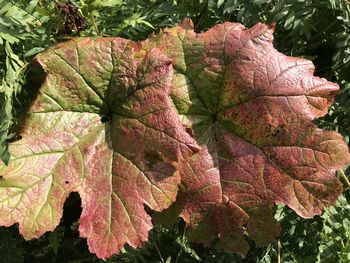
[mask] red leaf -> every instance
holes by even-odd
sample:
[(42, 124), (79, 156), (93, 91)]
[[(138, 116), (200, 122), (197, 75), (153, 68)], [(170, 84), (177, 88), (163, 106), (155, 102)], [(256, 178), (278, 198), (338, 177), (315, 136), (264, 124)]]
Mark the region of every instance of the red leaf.
[(195, 34), (186, 22), (175, 29), (167, 29), (146, 44), (161, 43), (158, 47), (174, 61), (175, 77), (171, 96), (187, 127), (191, 127), (198, 143), (202, 144), (203, 150), (183, 163), (182, 181), (186, 189), (182, 194), (178, 202), (182, 205), (181, 215), (190, 226), (193, 240), (208, 243), (219, 233), (221, 238), (221, 245), (228, 250), (245, 253), (248, 248), (243, 237), (244, 228), (258, 245), (268, 244), (279, 235), (279, 227), (272, 216), (272, 206), (276, 203), (286, 204), (302, 217), (309, 218), (321, 213), (323, 208), (333, 204), (342, 191), (341, 183), (334, 175), (335, 170), (343, 167), (349, 160), (348, 148), (339, 134), (319, 129), (311, 122), (314, 118), (324, 116), (338, 91), (338, 86), (323, 79), (313, 76), (314, 68), (310, 61), (286, 56), (278, 52), (273, 46), (273, 26), (258, 24), (247, 30), (241, 24), (231, 23), (217, 25), (205, 33)]

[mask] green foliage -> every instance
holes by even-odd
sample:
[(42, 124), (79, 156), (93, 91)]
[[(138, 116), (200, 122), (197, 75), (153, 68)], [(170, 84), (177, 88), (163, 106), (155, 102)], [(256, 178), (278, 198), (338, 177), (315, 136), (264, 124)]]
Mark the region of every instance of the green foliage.
[(287, 209), (280, 208), (276, 216), (280, 220), (281, 225), (284, 230), (281, 237), (282, 247), (282, 262), (348, 262), (350, 254), (349, 232), (350, 230), (348, 226), (349, 222), (350, 206), (348, 202), (349, 198), (349, 191), (344, 195), (339, 198), (335, 206), (329, 208), (320, 216), (315, 217), (313, 220), (307, 220), (297, 217)]
[(1, 258), (2, 262), (11, 263), (19, 263), (23, 262), (24, 258), (23, 241), (18, 235), (15, 231), (13, 227), (11, 228), (0, 228), (0, 248)]
[[(44, 49), (53, 42), (50, 23), (50, 16), (43, 14), (43, 5), (36, 1), (15, 1), (1, 0), (0, 3), (0, 64), (0, 100), (1, 104), (0, 111), (1, 120), (0, 125), (0, 158), (6, 162), (8, 161), (7, 147), (6, 142), (13, 137), (13, 133), (9, 130), (16, 121), (15, 115), (22, 110), (27, 98), (21, 98), (20, 94), (25, 83), (26, 69), (31, 57)], [(54, 17), (54, 12), (50, 15)]]
[[(312, 59), (316, 66), (316, 74), (339, 83), (342, 90), (328, 114), (318, 122), (320, 126), (340, 132), (349, 140), (350, 129), (350, 3), (345, 0), (256, 0), (252, 1), (240, 0), (99, 0), (76, 0), (71, 2), (76, 9), (72, 14), (63, 9), (58, 8), (54, 1), (46, 0), (0, 0), (0, 158), (6, 162), (8, 158), (6, 147), (7, 141), (16, 139), (13, 125), (19, 122), (18, 117), (26, 106), (29, 97), (25, 91), (27, 70), (32, 57), (53, 43), (74, 36), (121, 36), (137, 40), (146, 38), (151, 32), (155, 32), (164, 27), (175, 25), (185, 17), (190, 17), (194, 22), (196, 31), (202, 31), (219, 22), (230, 21), (240, 21), (247, 27), (259, 21), (267, 23), (278, 22), (275, 35), (277, 48), (288, 55), (301, 56)], [(350, 224), (349, 220), (350, 208), (350, 193), (348, 189), (334, 207), (326, 210), (323, 215), (310, 220), (301, 219), (285, 207), (277, 207), (276, 217), (282, 224), (281, 247), (281, 262), (350, 262)], [(121, 255), (112, 257), (107, 262), (277, 262), (277, 245), (273, 244), (266, 248), (258, 248), (251, 242), (251, 250), (245, 259), (238, 255), (231, 255), (216, 250), (212, 247), (207, 248), (188, 243), (183, 236), (184, 224), (180, 222), (170, 230), (157, 226), (151, 233), (150, 240), (141, 251), (126, 247)], [(77, 217), (73, 220), (70, 215), (65, 214), (61, 224), (55, 231), (37, 240), (23, 242), (14, 227), (7, 229), (0, 228), (0, 250), (3, 262), (100, 262), (93, 256), (88, 253), (85, 240), (79, 239), (77, 231)], [(71, 19), (72, 15), (81, 18), (82, 24), (81, 28), (74, 28)], [(66, 205), (79, 203), (78, 197), (67, 200)], [(75, 211), (80, 205), (74, 205), (65, 210)], [(67, 1), (59, 1), (68, 5)], [(345, 172), (349, 177), (349, 169)]]

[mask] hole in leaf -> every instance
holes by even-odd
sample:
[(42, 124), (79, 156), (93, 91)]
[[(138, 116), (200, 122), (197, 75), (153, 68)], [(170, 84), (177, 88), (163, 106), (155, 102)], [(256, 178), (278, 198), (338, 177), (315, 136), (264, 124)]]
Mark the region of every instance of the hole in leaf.
[(111, 120), (112, 117), (111, 114), (106, 115), (101, 117), (101, 122), (104, 123), (105, 123)]
[(81, 204), (81, 200), (79, 194), (76, 192), (72, 192), (66, 200), (64, 204), (64, 207), (62, 220), (61, 224), (64, 225), (65, 229), (65, 236), (72, 237), (79, 237), (79, 233), (78, 233), (77, 229), (72, 230), (74, 226), (79, 219), (82, 211)]
[(23, 137), (20, 135), (15, 135), (6, 141), (10, 142), (9, 143), (15, 142), (21, 140)]
[(194, 136), (194, 133), (192, 129), (188, 127), (186, 127), (185, 130), (192, 138), (196, 138)]
[(150, 150), (145, 152), (145, 156), (146, 162), (145, 162), (149, 171), (153, 171), (157, 173), (154, 175), (153, 180), (157, 181), (158, 182), (172, 175), (176, 170), (175, 166), (164, 156), (160, 152), (152, 150)]
[(65, 181), (65, 184), (69, 184), (69, 181)]
[(161, 154), (162, 153), (160, 153), (156, 151), (147, 151), (146, 150), (145, 157), (148, 162), (150, 166), (151, 167), (152, 167), (158, 162), (162, 162), (164, 160)]

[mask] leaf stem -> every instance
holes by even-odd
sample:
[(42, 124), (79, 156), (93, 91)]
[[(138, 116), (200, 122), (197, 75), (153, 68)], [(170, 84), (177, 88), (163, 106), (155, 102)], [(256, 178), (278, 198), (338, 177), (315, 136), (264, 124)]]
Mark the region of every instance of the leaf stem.
[(347, 185), (348, 188), (350, 188), (350, 181), (349, 180), (342, 169), (339, 169), (338, 171), (340, 175), (343, 179), (344, 180), (346, 185)]
[(166, 263), (165, 262), (162, 256), (158, 246), (156, 242), (155, 243), (155, 247), (159, 256), (162, 263)]
[[(177, 254), (177, 256), (175, 262), (176, 263), (178, 263), (178, 261), (182, 253), (182, 246)], [(186, 231), (186, 226), (185, 224), (182, 235), (182, 239), (186, 238), (185, 237)]]
[(279, 239), (277, 242), (277, 251), (278, 249), (277, 254), (278, 252), (277, 257), (277, 263), (281, 263), (281, 244)]
[(97, 25), (95, 20), (94, 15), (91, 14), (90, 18), (92, 22), (94, 28), (98, 36), (99, 34), (100, 36), (100, 32)]

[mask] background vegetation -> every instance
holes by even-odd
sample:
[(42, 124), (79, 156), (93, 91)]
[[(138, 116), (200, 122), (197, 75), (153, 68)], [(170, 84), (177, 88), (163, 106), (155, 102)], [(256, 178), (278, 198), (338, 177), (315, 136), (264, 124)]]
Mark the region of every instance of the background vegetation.
[[(0, 157), (3, 161), (8, 162), (7, 143), (17, 138), (15, 127), (30, 98), (27, 91), (31, 57), (54, 43), (73, 36), (119, 36), (139, 40), (146, 38), (152, 32), (158, 32), (161, 28), (175, 25), (187, 16), (193, 19), (197, 33), (203, 31), (217, 23), (228, 21), (239, 21), (248, 27), (259, 21), (269, 23), (276, 21), (275, 46), (282, 52), (288, 55), (304, 57), (312, 60), (316, 67), (316, 74), (339, 83), (341, 87), (341, 92), (327, 115), (316, 122), (323, 128), (335, 130), (343, 134), (348, 143), (350, 134), (350, 3), (346, 0), (74, 0), (70, 1), (31, 0), (0, 0)], [(350, 196), (349, 183), (341, 176), (346, 189), (335, 206), (326, 210), (322, 215), (310, 220), (302, 219), (285, 207), (277, 207), (275, 216), (283, 226), (280, 242), (263, 248), (258, 248), (250, 240), (251, 250), (245, 258), (235, 254), (228, 254), (215, 250), (214, 246), (206, 248), (196, 244), (189, 244), (184, 236), (185, 230), (184, 222), (180, 221), (171, 229), (156, 226), (144, 248), (137, 250), (126, 247), (119, 256), (114, 256), (107, 262), (267, 262), (276, 262), (279, 254), (282, 262), (350, 262)], [(20, 237), (15, 226), (8, 228), (0, 228), (0, 248), (1, 262), (100, 262), (97, 258), (88, 252), (85, 240), (79, 238), (78, 231), (80, 208), (80, 200), (77, 194), (72, 194), (66, 203), (64, 215), (61, 223), (54, 232), (48, 233), (39, 239), (26, 242)], [(344, 169), (345, 175), (349, 176), (350, 169)]]

